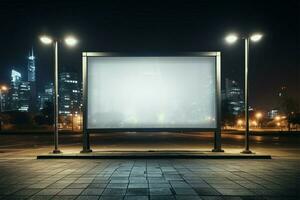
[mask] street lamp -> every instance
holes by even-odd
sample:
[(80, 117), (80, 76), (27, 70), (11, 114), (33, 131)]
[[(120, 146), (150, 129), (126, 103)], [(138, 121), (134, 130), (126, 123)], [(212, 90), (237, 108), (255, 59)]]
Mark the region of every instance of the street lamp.
[(0, 110), (2, 113), (3, 109), (3, 103), (2, 105), (3, 98), (2, 94), (3, 92), (8, 90), (7, 86), (3, 85), (0, 87)]
[[(241, 152), (249, 154), (252, 153), (249, 148), (249, 112), (248, 93), (248, 75), (249, 55), (249, 44), (250, 40), (253, 42), (258, 42), (263, 36), (262, 34), (258, 33), (254, 33), (254, 34), (243, 37), (241, 38), (244, 40), (245, 48), (245, 149)], [(236, 42), (239, 38), (236, 34), (229, 34), (225, 39), (227, 43), (232, 44)]]
[[(59, 44), (60, 40), (55, 40), (50, 37), (46, 35), (44, 35), (40, 37), (40, 40), (42, 43), (47, 45), (54, 44), (54, 52), (55, 56), (54, 60), (55, 62), (54, 69), (55, 67), (54, 74), (54, 148), (53, 153), (61, 153), (61, 152), (58, 148), (58, 42)], [(72, 36), (69, 36), (64, 39), (66, 45), (71, 46), (75, 46), (78, 42), (76, 38)]]

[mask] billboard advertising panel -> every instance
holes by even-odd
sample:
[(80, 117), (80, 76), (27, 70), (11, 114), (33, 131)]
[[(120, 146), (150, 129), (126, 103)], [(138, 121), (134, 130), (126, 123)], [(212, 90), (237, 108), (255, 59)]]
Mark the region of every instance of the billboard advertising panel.
[(152, 129), (215, 129), (218, 125), (217, 112), (218, 106), (217, 67), (216, 56), (149, 56), (145, 57), (139, 56), (87, 56), (86, 65), (86, 128), (91, 129), (108, 130), (112, 129), (116, 130), (121, 129), (129, 130)]

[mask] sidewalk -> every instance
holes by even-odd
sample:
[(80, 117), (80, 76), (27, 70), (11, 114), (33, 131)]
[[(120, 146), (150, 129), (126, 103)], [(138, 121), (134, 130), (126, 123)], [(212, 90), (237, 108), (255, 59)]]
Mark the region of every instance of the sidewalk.
[(185, 150), (152, 150), (147, 151), (141, 150), (130, 151), (126, 150), (121, 150), (117, 151), (94, 151), (89, 153), (67, 152), (56, 154), (51, 153), (39, 155), (38, 154), (37, 159), (184, 159), (188, 158), (201, 159), (271, 159), (271, 156), (267, 154), (259, 154), (255, 153), (251, 154), (245, 154), (229, 151), (223, 152), (201, 151), (189, 150), (191, 151)]

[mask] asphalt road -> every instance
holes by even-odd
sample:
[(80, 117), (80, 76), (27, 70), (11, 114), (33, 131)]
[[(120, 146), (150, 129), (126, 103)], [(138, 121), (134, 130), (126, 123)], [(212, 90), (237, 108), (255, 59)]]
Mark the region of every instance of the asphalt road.
[[(170, 149), (168, 150), (177, 149), (210, 149), (213, 145), (213, 133), (206, 132), (198, 133), (180, 133), (158, 132), (151, 133), (143, 132), (130, 132), (128, 133), (110, 133), (92, 134), (90, 139), (91, 145), (94, 149), (139, 149), (143, 150), (160, 149)], [(35, 148), (51, 146), (53, 143), (53, 134), (26, 134), (10, 134), (0, 135), (0, 149), (18, 149)], [(300, 149), (300, 135), (295, 133), (295, 136), (287, 136), (269, 135), (268, 134), (261, 136), (251, 136), (251, 148), (283, 148)], [(244, 143), (244, 139), (243, 135), (223, 133), (222, 136), (222, 142), (223, 148), (243, 148)], [(68, 146), (72, 145), (77, 146), (81, 146), (82, 142), (82, 138), (81, 134), (60, 134), (59, 139), (60, 146)]]

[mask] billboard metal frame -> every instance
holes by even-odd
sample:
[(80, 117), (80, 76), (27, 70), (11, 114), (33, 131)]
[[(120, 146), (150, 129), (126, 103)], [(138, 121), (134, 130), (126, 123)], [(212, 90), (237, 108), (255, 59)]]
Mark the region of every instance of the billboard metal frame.
[[(213, 151), (218, 152), (224, 151), (221, 148), (221, 52), (199, 52), (165, 53), (154, 54), (133, 53), (127, 53), (105, 52), (82, 52), (82, 70), (83, 92), (83, 131), (83, 148), (82, 153), (91, 152), (89, 136), (90, 133), (109, 132), (173, 132), (203, 132), (205, 131), (210, 132), (214, 132), (214, 146)], [(88, 129), (87, 125), (88, 109), (87, 110), (88, 102), (88, 79), (87, 81), (88, 73), (88, 58), (91, 57), (177, 57), (175, 56), (188, 57), (215, 57), (215, 62), (216, 92), (216, 128), (119, 128), (113, 129), (109, 128), (99, 129)]]

